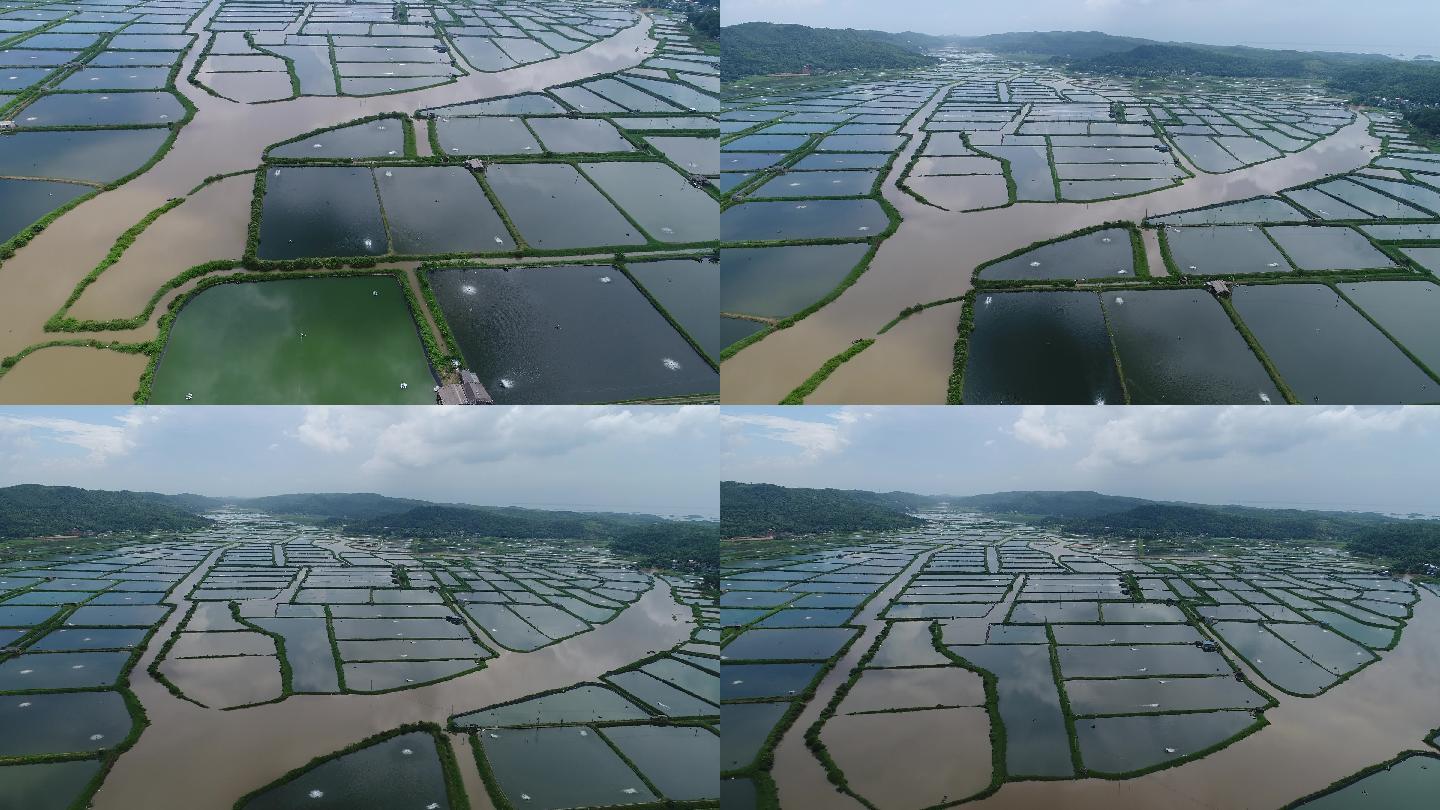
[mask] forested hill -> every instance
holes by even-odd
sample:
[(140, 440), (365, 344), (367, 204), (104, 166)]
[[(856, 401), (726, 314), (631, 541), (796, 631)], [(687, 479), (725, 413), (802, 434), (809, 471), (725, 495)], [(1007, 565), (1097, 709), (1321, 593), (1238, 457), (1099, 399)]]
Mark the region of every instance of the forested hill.
[(22, 538), (58, 535), (135, 532), (182, 531), (202, 528), (210, 524), (210, 520), (169, 502), (177, 497), (155, 493), (95, 491), (76, 488), (33, 485), (19, 485), (0, 489), (0, 538)]
[(1039, 492), (1002, 493), (949, 499), (952, 506), (1017, 517), (1062, 532), (1098, 537), (1118, 537), (1148, 540), (1181, 541), (1226, 538), (1338, 545), (1402, 571), (1421, 573), (1427, 563), (1440, 566), (1440, 521), (1403, 519), (1372, 513), (1259, 508), (1244, 506), (1160, 502), (1089, 492)]
[(417, 548), (424, 549), (434, 540), (448, 541), (493, 538), (514, 540), (543, 539), (575, 539), (592, 541), (644, 566), (696, 574), (709, 580), (718, 577), (718, 523), (673, 521), (654, 516), (613, 513), (556, 512), (516, 508), (425, 505), (396, 513), (357, 520), (337, 520), (331, 522), (351, 533), (385, 537), (422, 539)]
[(427, 504), (402, 511), (359, 519), (335, 521), (347, 531), (378, 536), (409, 537), (487, 537), (515, 539), (566, 538), (596, 540), (613, 538), (626, 529), (665, 523), (664, 519), (655, 516), (604, 513), (556, 512), (502, 507), (451, 506)]
[(802, 534), (844, 531), (905, 529), (923, 525), (924, 521), (907, 514), (907, 509), (915, 508), (917, 500), (929, 500), (906, 493), (878, 493), (829, 489), (790, 488), (767, 484), (750, 484), (726, 481), (721, 483), (721, 536), (726, 537), (750, 537), (777, 534)]
[(923, 53), (926, 49), (944, 44), (944, 39), (913, 33), (894, 33), (848, 29), (809, 28), (805, 26), (752, 22), (721, 28), (722, 65), (722, 80), (729, 81), (751, 76), (781, 73), (799, 73), (808, 65), (818, 73), (855, 69), (894, 70), (924, 67), (935, 63), (935, 59)]
[(1101, 494), (1091, 491), (1012, 491), (954, 498), (949, 500), (952, 506), (993, 513), (1052, 518), (1085, 518), (1111, 514), (1124, 510), (1151, 503), (1145, 499)]
[(395, 498), (372, 493), (300, 493), (260, 497), (231, 501), (236, 505), (272, 514), (281, 515), (359, 520), (397, 513), (419, 507), (433, 505), (426, 501), (402, 498)]
[(1261, 78), (1309, 80), (1325, 84), (1333, 93), (1361, 103), (1376, 103), (1383, 100), (1405, 99), (1412, 105), (1440, 104), (1440, 63), (1404, 61), (1377, 54), (1276, 50), (1237, 46), (1221, 46), (1180, 42), (1162, 42), (1110, 35), (1099, 32), (1054, 31), (1009, 33), (974, 37), (950, 37), (948, 43), (1004, 55), (1036, 57), (1052, 60), (1082, 71), (1140, 77), (1168, 77), (1198, 75), (1231, 78)]

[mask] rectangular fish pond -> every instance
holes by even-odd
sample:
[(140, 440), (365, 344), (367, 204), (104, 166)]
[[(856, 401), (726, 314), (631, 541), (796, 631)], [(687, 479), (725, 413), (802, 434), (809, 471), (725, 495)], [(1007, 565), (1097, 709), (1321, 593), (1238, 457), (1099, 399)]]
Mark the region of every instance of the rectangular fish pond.
[(586, 403), (703, 394), (718, 391), (718, 374), (619, 270), (609, 266), (566, 266), (558, 267), (468, 268), (434, 270), (428, 279), (468, 364), (498, 403)]
[(268, 403), (342, 404), (346, 403), (433, 404), (435, 379), (408, 306), (396, 281), (387, 275), (358, 277), (310, 278), (217, 285), (194, 296), (177, 315), (155, 375), (151, 401), (161, 403), (263, 404)]

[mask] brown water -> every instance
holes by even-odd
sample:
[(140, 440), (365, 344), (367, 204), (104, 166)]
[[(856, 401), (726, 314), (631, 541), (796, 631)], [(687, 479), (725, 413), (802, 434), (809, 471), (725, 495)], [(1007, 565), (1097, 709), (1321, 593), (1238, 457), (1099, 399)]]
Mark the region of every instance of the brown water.
[[(857, 338), (869, 337), (907, 306), (962, 295), (969, 290), (975, 266), (1033, 243), (1106, 221), (1119, 220), (1138, 221), (1154, 215), (1256, 196), (1358, 168), (1369, 162), (1379, 141), (1368, 134), (1364, 117), (1300, 153), (1223, 175), (1199, 175), (1180, 186), (1138, 197), (1090, 203), (1023, 203), (1004, 208), (966, 213), (951, 212), (924, 205), (893, 186), (918, 143), (914, 138), (896, 161), (882, 188), (885, 196), (905, 218), (899, 230), (882, 244), (868, 271), (838, 299), (791, 328), (773, 334), (723, 364), (722, 401), (729, 403), (774, 403)], [(875, 353), (889, 362), (868, 362), (866, 386), (884, 398), (858, 400), (919, 404), (944, 402), (945, 382), (951, 371), (950, 354), (922, 346), (922, 330), (895, 329), (882, 336), (859, 357)], [(836, 375), (818, 389), (812, 401), (839, 401), (826, 390), (832, 384), (853, 391), (849, 376)], [(905, 129), (914, 131), (928, 114), (928, 105)]]
[(222, 180), (205, 187), (177, 207), (162, 215), (141, 234), (121, 258), (88, 287), (68, 312), (75, 319), (100, 321), (134, 317), (140, 313), (158, 288), (191, 267), (210, 260), (231, 259), (238, 263), (244, 253), (254, 185), (253, 172)]
[[(130, 675), (132, 689), (148, 714), (150, 724), (134, 747), (119, 758), (91, 803), (96, 810), (229, 810), (239, 797), (272, 781), (315, 758), (408, 722), (428, 721), (443, 725), (451, 715), (543, 691), (566, 688), (685, 641), (693, 629), (688, 608), (675, 602), (666, 584), (659, 583), (609, 623), (535, 652), (503, 653), (487, 662), (486, 668), (448, 681), (380, 695), (294, 695), (278, 703), (229, 711), (202, 708), (173, 696), (146, 671), (187, 610), (190, 601), (177, 595), (166, 601), (179, 606), (156, 633)], [(468, 747), (456, 751), (468, 792), (476, 807), (488, 807)], [(187, 594), (222, 553), (217, 550), (175, 589), (174, 594)]]
[(83, 347), (58, 346), (38, 350), (0, 378), (0, 401), (17, 404), (110, 404), (129, 401), (149, 360), (149, 356)]
[[(1422, 747), (1425, 736), (1440, 724), (1440, 702), (1437, 698), (1436, 673), (1440, 671), (1440, 597), (1422, 590), (1422, 597), (1396, 648), (1350, 679), (1315, 699), (1294, 698), (1273, 690), (1281, 705), (1264, 713), (1270, 725), (1216, 753), (1181, 766), (1122, 781), (1088, 779), (1079, 781), (1010, 783), (990, 798), (968, 805), (978, 808), (1031, 808), (1039, 806), (1061, 806), (1078, 810), (1120, 810), (1162, 807), (1273, 810), (1359, 770), (1395, 757), (1403, 750)], [(1248, 677), (1263, 685), (1264, 680), (1242, 665)]]
[[(117, 238), (168, 199), (186, 195), (208, 176), (255, 169), (266, 146), (317, 129), (384, 112), (411, 114), (424, 108), (532, 91), (634, 66), (650, 56), (657, 44), (648, 35), (651, 20), (643, 15), (637, 24), (575, 53), (497, 73), (468, 74), (447, 85), (395, 95), (372, 97), (309, 97), (252, 106), (211, 96), (187, 79), (205, 39), (200, 37), (183, 58), (176, 89), (198, 107), (193, 120), (182, 129), (170, 151), (149, 171), (121, 187), (88, 200), (56, 221), (0, 267), (0, 357), (48, 339), (42, 324), (60, 308), (79, 282), (103, 260)], [(226, 256), (189, 240), (167, 263), (184, 268)], [(37, 353), (28, 358), (33, 380), (60, 382), (67, 370), (48, 366), (49, 354)], [(199, 35), (219, 8), (219, 0), (213, 1), (197, 16), (188, 30)], [(108, 402), (127, 402), (134, 385), (108, 389)], [(102, 338), (136, 342), (148, 339), (139, 334), (107, 334)]]
[(886, 625), (877, 618), (937, 550), (931, 550), (920, 555), (871, 600), (849, 623), (864, 628), (848, 650), (817, 686), (813, 697), (775, 748), (772, 775), (775, 779), (781, 808), (816, 808), (862, 810), (863, 806), (850, 797), (836, 791), (819, 762), (804, 744), (805, 731), (818, 720), (821, 713)]
[[(1391, 759), (1404, 750), (1422, 747), (1424, 738), (1440, 724), (1440, 700), (1436, 700), (1436, 673), (1440, 671), (1440, 598), (1424, 589), (1397, 647), (1343, 683), (1316, 698), (1297, 698), (1266, 688), (1280, 703), (1265, 713), (1269, 725), (1218, 752), (1185, 764), (1128, 780), (1095, 779), (1009, 782), (992, 796), (963, 806), (1004, 810), (1030, 810), (1037, 807), (1063, 807), (1069, 810), (1152, 810), (1159, 807), (1204, 808), (1211, 810), (1273, 810), (1361, 769)], [(803, 733), (852, 666), (864, 648), (858, 644), (822, 682), (816, 698), (780, 744), (773, 773), (785, 810), (861, 806), (832, 789), (814, 757), (804, 748)], [(883, 624), (874, 618), (917, 569), (914, 565), (853, 623), (867, 625), (865, 638), (873, 638)], [(946, 643), (982, 643), (987, 618), (945, 623)], [(913, 806), (904, 784), (887, 788), (900, 790), (897, 807)], [(999, 621), (1019, 587), (987, 617)], [(1232, 658), (1255, 684), (1267, 683), (1243, 662)], [(824, 738), (832, 754), (840, 741), (838, 733)], [(870, 774), (876, 767), (856, 758), (863, 773)], [(884, 758), (872, 748), (871, 760)], [(866, 797), (885, 805), (878, 794)], [(905, 718), (909, 713), (877, 716)]]
[(883, 810), (916, 810), (973, 795), (990, 785), (992, 770), (988, 716), (984, 708), (934, 709), (896, 713), (839, 716), (828, 721), (821, 734), (829, 753), (846, 775), (850, 788)]

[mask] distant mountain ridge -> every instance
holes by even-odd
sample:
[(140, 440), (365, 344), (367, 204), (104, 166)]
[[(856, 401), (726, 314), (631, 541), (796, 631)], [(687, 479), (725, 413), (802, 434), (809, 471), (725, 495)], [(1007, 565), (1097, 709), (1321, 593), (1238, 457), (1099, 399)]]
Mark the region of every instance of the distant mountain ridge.
[(1096, 31), (1032, 31), (969, 36), (830, 29), (766, 23), (748, 23), (722, 28), (722, 79), (729, 81), (747, 76), (800, 71), (807, 63), (819, 71), (846, 69), (900, 70), (935, 64), (928, 52), (946, 46), (988, 51), (1000, 55), (1047, 60), (1081, 71), (1144, 77), (1202, 76), (1312, 80), (1325, 83), (1332, 91), (1359, 103), (1389, 103), (1402, 98), (1408, 106), (1440, 104), (1440, 63), (1432, 61), (1403, 61), (1381, 54), (1284, 50), (1155, 40), (1111, 35)]
[(158, 493), (122, 491), (96, 491), (64, 486), (27, 485), (0, 488), (0, 538), (22, 538), (77, 534), (101, 534), (117, 532), (192, 531), (210, 525), (213, 521), (196, 514), (192, 506), (200, 496), (169, 496)]
[(893, 70), (916, 68), (935, 64), (937, 60), (923, 52), (927, 49), (944, 45), (942, 38), (909, 32), (901, 34), (867, 30), (814, 28), (798, 25), (753, 22), (721, 27), (721, 73), (723, 81), (731, 81), (750, 76), (802, 72), (808, 65), (816, 72), (858, 69)]
[(854, 490), (789, 488), (768, 484), (754, 484), (726, 481), (721, 483), (721, 537), (767, 536), (773, 534), (804, 534), (849, 531), (905, 529), (924, 525), (924, 521), (908, 514), (909, 510), (918, 508), (932, 499), (907, 493), (877, 493)]

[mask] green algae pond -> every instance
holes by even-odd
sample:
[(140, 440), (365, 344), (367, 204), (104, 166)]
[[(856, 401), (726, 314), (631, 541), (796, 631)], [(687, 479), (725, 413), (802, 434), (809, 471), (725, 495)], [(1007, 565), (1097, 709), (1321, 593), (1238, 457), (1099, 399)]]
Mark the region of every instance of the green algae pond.
[(433, 404), (435, 380), (410, 311), (396, 280), (387, 276), (288, 279), (250, 283), (221, 284), (194, 296), (177, 315), (155, 375), (152, 401), (159, 403), (206, 403), (245, 404), (285, 403), (342, 404), (346, 403)]

